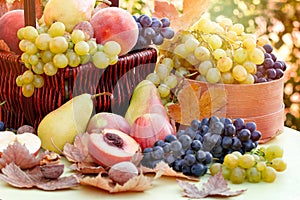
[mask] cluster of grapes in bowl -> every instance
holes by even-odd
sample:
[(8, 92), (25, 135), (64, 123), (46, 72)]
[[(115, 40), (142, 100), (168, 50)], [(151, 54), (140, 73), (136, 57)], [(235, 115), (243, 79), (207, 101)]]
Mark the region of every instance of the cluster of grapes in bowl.
[(159, 19), (155, 17), (151, 17), (145, 14), (138, 16), (133, 16), (136, 21), (138, 25), (139, 31), (139, 35), (137, 43), (135, 47), (135, 49), (139, 49), (144, 48), (152, 44), (156, 45), (160, 45), (163, 43), (164, 39), (172, 39), (175, 33), (173, 29), (170, 26), (170, 21), (169, 19), (165, 17), (161, 19)]
[(236, 151), (243, 153), (248, 152), (257, 147), (258, 141), (261, 137), (261, 133), (256, 128), (256, 124), (253, 122), (247, 122), (246, 124), (242, 118), (238, 118), (232, 121), (230, 118), (219, 118), (215, 116), (208, 118), (204, 118), (201, 120), (194, 119), (189, 126), (177, 131), (176, 135), (167, 135), (164, 140), (158, 140), (152, 147), (143, 149), (144, 158), (143, 156), (142, 164), (147, 167), (154, 168), (156, 164), (162, 161), (166, 162), (172, 168), (177, 172), (181, 172), (186, 175), (196, 176), (197, 177), (202, 176), (207, 172), (208, 166), (212, 163), (213, 159), (217, 160), (218, 162), (222, 162), (226, 154)]
[(264, 55), (265, 57), (264, 61), (261, 65), (257, 66), (257, 71), (255, 75), (254, 76), (253, 74), (255, 83), (259, 83), (266, 82), (274, 80), (279, 79), (284, 76), (284, 71), (285, 71), (287, 67), (285, 62), (280, 60), (279, 61), (277, 57), (273, 52), (273, 47), (269, 44), (265, 44), (263, 47), (265, 51)]

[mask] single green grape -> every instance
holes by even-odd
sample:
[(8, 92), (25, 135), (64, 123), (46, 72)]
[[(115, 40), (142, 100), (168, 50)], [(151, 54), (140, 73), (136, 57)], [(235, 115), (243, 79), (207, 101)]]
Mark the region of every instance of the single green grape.
[(54, 55), (53, 59), (53, 63), (56, 68), (64, 68), (68, 66), (68, 59), (66, 55), (61, 53)]
[(40, 75), (34, 75), (34, 77), (33, 82), (32, 82), (35, 88), (40, 88), (44, 86), (44, 78)]
[(240, 184), (244, 182), (246, 177), (246, 170), (240, 167), (237, 167), (233, 169), (232, 168), (231, 173), (229, 178), (232, 183), (236, 184)]
[(53, 63), (54, 62), (49, 62), (44, 64), (44, 68), (43, 69), (45, 74), (49, 76), (52, 76), (56, 74), (58, 70), (59, 69), (55, 67)]
[(37, 37), (39, 34), (35, 27), (31, 26), (27, 26), (22, 30), (22, 34), (23, 38), (32, 42), (34, 42)]
[(78, 42), (86, 40), (85, 39), (85, 35), (83, 31), (79, 29), (76, 29), (72, 31), (71, 35), (71, 39), (74, 44), (78, 43)]
[(160, 95), (160, 97), (165, 98), (165, 97), (169, 96), (170, 92), (170, 88), (165, 84), (160, 84), (158, 87), (158, 91)]
[(262, 179), (263, 181), (271, 183), (275, 181), (276, 177), (276, 173), (275, 169), (269, 166), (267, 166), (262, 172)]
[(23, 84), (22, 87), (22, 92), (23, 96), (27, 97), (31, 97), (33, 95), (34, 91), (34, 87), (33, 83), (26, 83), (28, 84)]
[(36, 37), (35, 44), (39, 50), (48, 50), (49, 48), (49, 43), (51, 39), (51, 36), (50, 35), (46, 33), (44, 33), (40, 34), (37, 38)]
[(64, 23), (57, 21), (53, 23), (48, 30), (48, 33), (52, 36), (50, 37), (63, 36), (65, 32), (65, 27)]
[(226, 72), (230, 71), (233, 65), (232, 59), (229, 57), (226, 56), (221, 58), (217, 61), (217, 68), (218, 68), (220, 72)]
[(105, 52), (99, 52), (99, 51), (95, 53), (92, 57), (93, 64), (98, 68), (103, 69), (107, 68), (109, 65), (109, 59), (107, 55), (108, 54), (103, 53)]
[(227, 154), (224, 158), (224, 163), (223, 161), (224, 166), (225, 166), (229, 169), (233, 169), (237, 167), (238, 167), (239, 163), (239, 158), (237, 157), (233, 154)]
[(159, 75), (158, 77), (157, 73), (153, 72), (151, 73), (150, 73), (146, 76), (146, 80), (149, 80), (150, 81), (157, 86), (159, 85), (161, 81), (160, 80)]
[(74, 49), (75, 53), (82, 56), (83, 55), (84, 55), (88, 54), (90, 49), (88, 48), (90, 47), (88, 43), (84, 41), (80, 41), (76, 43), (74, 47)]
[(252, 183), (257, 183), (261, 181), (262, 177), (262, 175), (261, 171), (259, 171), (256, 167), (252, 167), (248, 169), (247, 170), (246, 172), (247, 180)]
[(253, 167), (255, 165), (255, 161), (254, 157), (250, 154), (245, 154), (241, 156), (238, 159), (238, 165), (243, 168), (246, 169)]
[(32, 82), (34, 77), (34, 75), (32, 71), (30, 70), (26, 70), (22, 75), (22, 79), (24, 84), (27, 84)]
[(50, 39), (49, 44), (49, 48), (52, 53), (56, 54), (60, 53), (64, 53), (68, 48), (68, 43), (66, 38), (62, 36), (57, 36), (55, 37)]
[(119, 55), (121, 51), (121, 47), (120, 44), (114, 41), (110, 41), (106, 42), (103, 46), (103, 49), (104, 53), (105, 53), (110, 56), (112, 56)]
[(206, 79), (208, 82), (213, 84), (219, 82), (221, 79), (221, 75), (220, 71), (216, 68), (211, 68), (207, 71), (206, 78)]

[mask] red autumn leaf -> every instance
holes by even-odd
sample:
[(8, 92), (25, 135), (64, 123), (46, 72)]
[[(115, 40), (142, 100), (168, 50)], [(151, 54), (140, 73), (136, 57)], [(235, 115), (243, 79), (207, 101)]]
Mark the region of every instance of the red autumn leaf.
[(192, 184), (186, 181), (177, 180), (177, 181), (179, 185), (183, 190), (183, 196), (190, 198), (203, 198), (211, 196), (220, 196), (227, 197), (236, 196), (241, 194), (246, 191), (245, 189), (233, 191), (228, 187), (228, 183), (227, 182), (224, 178), (221, 170), (219, 173), (215, 175), (210, 177), (206, 183), (203, 183), (203, 185), (202, 189), (200, 189), (194, 184)]
[(63, 177), (56, 179), (50, 179), (44, 178), (38, 165), (34, 168), (29, 170), (23, 171), (20, 167), (13, 163), (9, 163), (11, 164), (6, 165), (6, 167), (2, 169), (2, 174), (0, 174), (0, 180), (4, 181), (13, 186), (19, 188), (31, 188), (36, 187), (43, 190), (52, 190), (65, 189), (77, 186), (79, 185), (79, 178), (74, 175)]
[(204, 12), (208, 10), (209, 5), (209, 1), (207, 0), (183, 0), (183, 9), (181, 14), (177, 9), (174, 4), (163, 1), (154, 0), (154, 11), (153, 15), (160, 18), (164, 17), (168, 17), (169, 18), (171, 22), (171, 26), (175, 31), (176, 32), (180, 30), (186, 30), (190, 27), (197, 21), (198, 21)]
[(4, 151), (0, 159), (0, 169), (1, 169), (10, 163), (14, 163), (22, 169), (28, 169), (33, 167), (39, 165), (39, 163), (40, 159), (36, 158), (33, 154), (30, 153), (26, 147), (18, 142), (14, 142), (13, 144), (8, 146)]
[[(14, 2), (12, 4), (8, 3), (7, 4), (8, 11), (13, 10), (20, 9), (24, 9), (24, 0), (14, 0)], [(42, 0), (35, 0), (35, 10), (36, 18), (39, 19), (42, 17), (43, 13), (41, 12), (43, 12), (42, 8), (43, 10), (42, 4)]]

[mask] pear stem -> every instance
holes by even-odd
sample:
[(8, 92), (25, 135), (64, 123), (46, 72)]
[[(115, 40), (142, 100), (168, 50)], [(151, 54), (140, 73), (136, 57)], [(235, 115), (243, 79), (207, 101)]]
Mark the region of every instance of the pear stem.
[(99, 96), (106, 95), (111, 96), (109, 97), (113, 98), (113, 94), (109, 92), (104, 92), (100, 93), (92, 95), (92, 97), (93, 99)]

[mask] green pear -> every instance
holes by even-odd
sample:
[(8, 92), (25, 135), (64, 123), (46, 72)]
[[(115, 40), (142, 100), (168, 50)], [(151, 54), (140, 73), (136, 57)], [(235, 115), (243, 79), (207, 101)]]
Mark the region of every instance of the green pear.
[(156, 87), (151, 81), (147, 80), (142, 80), (136, 87), (133, 92), (130, 102), (129, 106), (125, 114), (125, 118), (131, 126), (132, 126), (135, 120), (139, 117), (145, 114), (150, 113), (155, 113), (162, 114), (165, 118), (169, 120), (169, 118), (167, 112), (162, 103), (160, 96)]
[(40, 138), (42, 142), (42, 147), (47, 150), (55, 152), (61, 154), (63, 148), (66, 143), (73, 143), (76, 135), (85, 132), (88, 123), (93, 111), (94, 106), (93, 101), (94, 96), (86, 93), (84, 93), (73, 98), (55, 110), (47, 114), (42, 120), (38, 126), (37, 133)]

